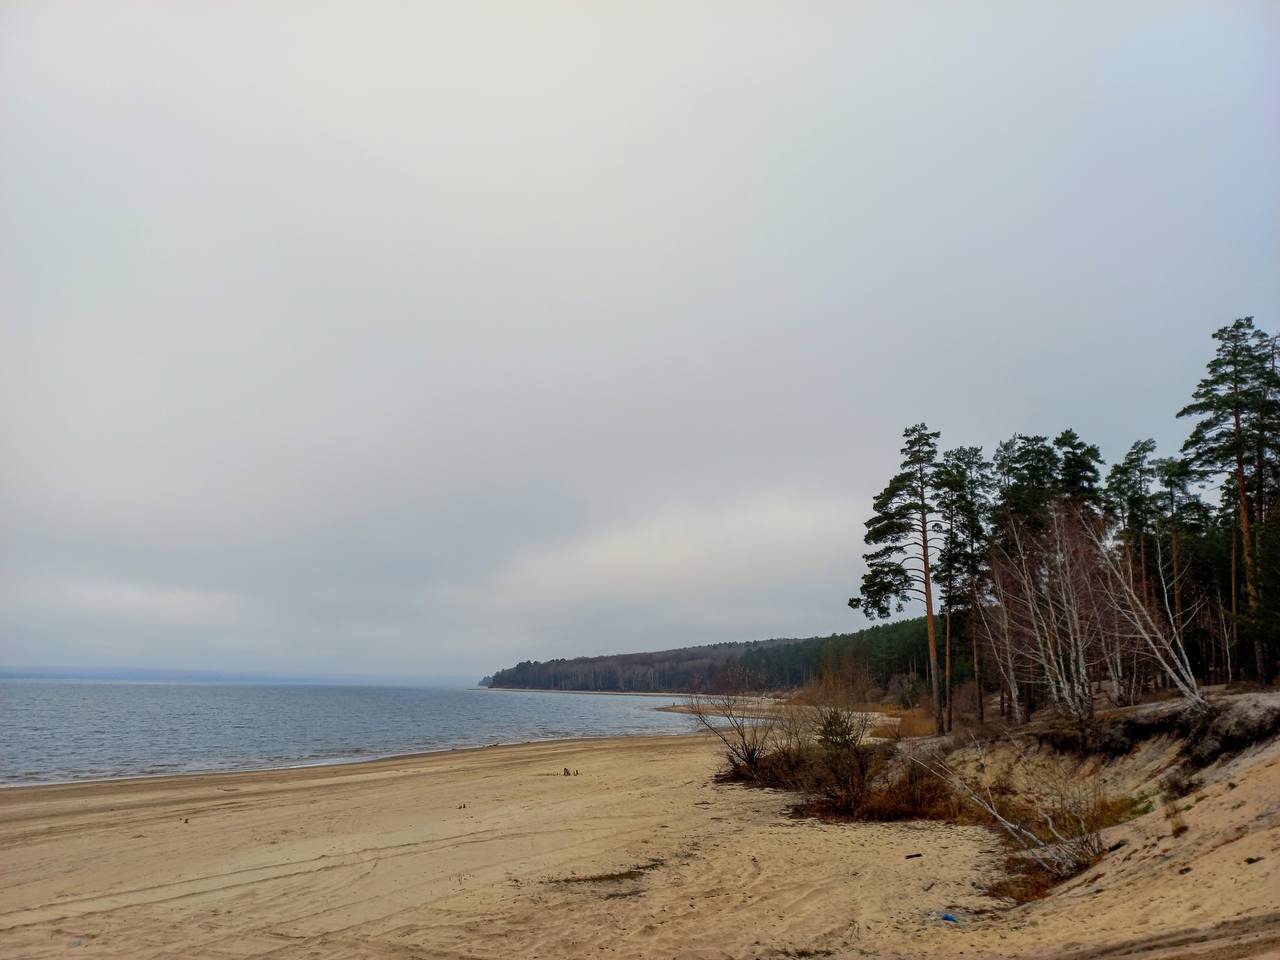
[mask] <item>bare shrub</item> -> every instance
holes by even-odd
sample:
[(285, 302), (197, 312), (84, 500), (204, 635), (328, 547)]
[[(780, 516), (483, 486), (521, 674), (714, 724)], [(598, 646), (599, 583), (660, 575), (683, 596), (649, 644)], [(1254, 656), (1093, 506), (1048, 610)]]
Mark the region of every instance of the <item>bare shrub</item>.
[(773, 750), (762, 757), (757, 776), (769, 785), (786, 787), (790, 789), (802, 789), (803, 773), (814, 738), (815, 712), (810, 705), (788, 702), (777, 706), (775, 713), (776, 721), (772, 738)]
[(717, 737), (723, 743), (732, 776), (755, 780), (759, 778), (761, 763), (772, 747), (779, 727), (779, 710), (748, 692), (751, 688), (748, 677), (738, 671), (731, 671), (722, 677), (723, 692), (708, 694), (692, 693), (686, 699), (687, 710), (696, 722)]

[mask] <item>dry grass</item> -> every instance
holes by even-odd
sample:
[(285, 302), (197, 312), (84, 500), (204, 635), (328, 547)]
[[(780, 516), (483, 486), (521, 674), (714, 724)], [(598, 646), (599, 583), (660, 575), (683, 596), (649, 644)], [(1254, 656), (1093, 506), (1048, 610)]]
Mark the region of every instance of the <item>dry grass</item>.
[(1189, 827), (1182, 815), (1181, 810), (1177, 807), (1176, 802), (1170, 801), (1165, 805), (1164, 812), (1166, 819), (1168, 820), (1171, 832), (1171, 836), (1176, 838), (1187, 832)]
[(1126, 796), (1111, 797), (1103, 795), (1098, 801), (1090, 816), (1089, 825), (1093, 830), (1101, 830), (1126, 822), (1151, 811), (1151, 803), (1138, 798)]
[(918, 708), (901, 712), (897, 729), (899, 737), (906, 738), (932, 736), (936, 729), (933, 719)]
[(887, 719), (868, 731), (868, 736), (880, 739), (895, 740), (905, 738), (933, 736), (935, 729), (934, 721), (928, 709), (924, 707), (904, 708), (897, 705), (868, 701), (850, 705), (847, 709), (854, 712), (881, 716)]

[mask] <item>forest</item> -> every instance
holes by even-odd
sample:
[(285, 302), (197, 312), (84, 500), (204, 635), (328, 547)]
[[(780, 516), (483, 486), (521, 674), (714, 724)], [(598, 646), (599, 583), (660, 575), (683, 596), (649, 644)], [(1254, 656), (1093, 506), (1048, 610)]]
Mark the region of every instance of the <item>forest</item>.
[[(818, 678), (825, 665), (855, 658), (868, 664), (881, 690), (910, 685), (924, 672), (927, 647), (924, 619), (915, 618), (875, 626), (853, 633), (803, 639), (777, 639), (696, 646), (656, 652), (522, 662), (483, 679), (480, 684), (492, 687), (610, 692), (680, 692), (721, 690), (729, 683), (745, 682), (755, 691), (781, 692), (806, 686)], [(957, 677), (965, 676), (957, 662)]]
[[(1194, 708), (1206, 707), (1202, 686), (1250, 679), (1268, 685), (1274, 678), (1280, 626), (1280, 385), (1277, 339), (1246, 316), (1216, 331), (1204, 375), (1177, 416), (1187, 424), (1187, 438), (1178, 451), (1160, 456), (1152, 439), (1137, 439), (1118, 461), (1105, 465), (1098, 448), (1067, 428), (1053, 437), (1016, 435), (998, 445), (990, 458), (976, 445), (939, 450), (940, 434), (921, 423), (906, 428), (900, 469), (877, 496), (866, 529), (866, 574), (850, 605), (873, 618), (888, 618), (915, 601), (925, 606), (926, 674), (936, 729), (949, 730), (953, 721), (957, 650), (964, 649), (983, 693), (996, 696), (1003, 717), (1020, 724), (1040, 708), (1086, 723), (1099, 703), (1124, 707), (1152, 694), (1176, 694)], [(981, 722), (986, 695), (972, 701)]]
[(525, 661), (498, 671), (481, 681), (481, 685), (493, 687), (607, 692), (683, 692), (712, 684), (724, 665), (733, 662), (745, 652), (756, 646), (786, 643), (781, 640), (750, 643), (725, 643), (651, 652), (537, 661)]

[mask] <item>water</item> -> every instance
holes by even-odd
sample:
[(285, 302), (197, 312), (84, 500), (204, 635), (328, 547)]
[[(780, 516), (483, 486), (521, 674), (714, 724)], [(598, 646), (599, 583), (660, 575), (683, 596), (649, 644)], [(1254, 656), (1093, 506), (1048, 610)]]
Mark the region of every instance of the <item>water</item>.
[(671, 701), (658, 698), (449, 688), (250, 684), (187, 684), (0, 680), (0, 785), (332, 763), (468, 746), (590, 736), (681, 733), (690, 730), (689, 717), (654, 710)]

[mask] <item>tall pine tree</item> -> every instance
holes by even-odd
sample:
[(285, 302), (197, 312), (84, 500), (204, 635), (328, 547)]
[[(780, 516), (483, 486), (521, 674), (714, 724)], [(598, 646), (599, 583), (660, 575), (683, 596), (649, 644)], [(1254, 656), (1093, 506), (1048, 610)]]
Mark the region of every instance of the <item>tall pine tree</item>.
[(943, 702), (940, 694), (933, 589), (932, 565), (938, 544), (935, 532), (939, 432), (930, 432), (922, 422), (905, 429), (900, 470), (873, 501), (874, 515), (866, 524), (865, 544), (874, 548), (863, 556), (867, 566), (859, 596), (849, 599), (849, 605), (873, 618), (886, 618), (913, 598), (924, 600), (928, 645), (929, 671), (936, 728), (940, 733), (944, 728)]
[(1244, 573), (1247, 623), (1252, 636), (1258, 679), (1270, 681), (1270, 660), (1258, 621), (1263, 605), (1256, 529), (1267, 513), (1269, 464), (1276, 459), (1275, 445), (1280, 434), (1280, 378), (1277, 374), (1274, 341), (1255, 326), (1252, 317), (1244, 317), (1212, 334), (1218, 347), (1193, 395), (1193, 401), (1181, 410), (1177, 416), (1198, 418), (1182, 450), (1205, 478), (1228, 477), (1235, 491), (1240, 556)]
[(1152, 456), (1156, 450), (1155, 440), (1148, 438), (1134, 443), (1121, 461), (1113, 465), (1108, 473), (1105, 494), (1107, 508), (1119, 527), (1130, 569), (1134, 571), (1137, 587), (1145, 602), (1150, 602), (1150, 586), (1148, 578), (1147, 548), (1148, 536), (1156, 506), (1152, 499), (1152, 486), (1157, 476)]
[[(984, 459), (982, 447), (968, 446), (946, 451), (937, 472), (938, 500), (942, 515), (942, 545), (938, 555), (937, 574), (943, 589), (947, 621), (947, 647), (950, 660), (951, 618), (955, 609), (965, 609), (969, 615), (966, 619), (972, 650), (977, 702), (977, 717), (980, 723), (984, 718), (980, 644), (971, 619), (979, 603), (988, 551), (986, 519), (990, 510), (989, 497), (994, 484), (991, 474), (991, 464)], [(952, 720), (948, 711), (948, 727)]]

